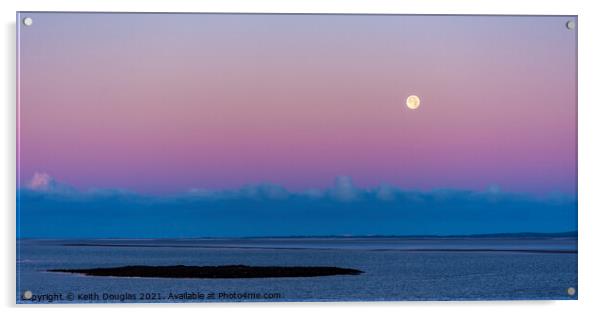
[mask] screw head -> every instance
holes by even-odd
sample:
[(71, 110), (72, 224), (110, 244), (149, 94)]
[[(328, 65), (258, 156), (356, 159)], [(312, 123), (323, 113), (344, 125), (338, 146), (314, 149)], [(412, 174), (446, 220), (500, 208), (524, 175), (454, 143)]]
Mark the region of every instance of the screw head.
[(572, 296), (576, 294), (576, 289), (572, 287), (569, 287), (567, 290), (567, 294), (570, 296)]
[(31, 26), (33, 23), (33, 19), (29, 17), (27, 17), (23, 19), (23, 24), (26, 26)]
[(575, 22), (573, 20), (569, 20), (571, 21), (566, 22), (566, 25), (567, 29), (571, 30), (575, 28)]
[(33, 295), (31, 291), (28, 290), (23, 293), (23, 298), (27, 300), (30, 300), (31, 299)]

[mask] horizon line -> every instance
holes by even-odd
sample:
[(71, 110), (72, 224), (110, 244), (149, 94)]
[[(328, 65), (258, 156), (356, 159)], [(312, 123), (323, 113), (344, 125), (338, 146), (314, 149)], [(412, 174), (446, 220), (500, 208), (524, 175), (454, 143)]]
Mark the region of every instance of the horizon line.
[(284, 239), (301, 238), (479, 238), (496, 237), (500, 238), (507, 237), (578, 237), (578, 230), (571, 231), (551, 232), (519, 232), (497, 233), (461, 234), (450, 234), (442, 235), (432, 234), (418, 235), (414, 234), (410, 235), (370, 234), (358, 235), (275, 235), (251, 236), (207, 236), (185, 237), (94, 237), (16, 237), (17, 240), (65, 240), (69, 239), (98, 240), (181, 240), (204, 239), (259, 239), (280, 238)]

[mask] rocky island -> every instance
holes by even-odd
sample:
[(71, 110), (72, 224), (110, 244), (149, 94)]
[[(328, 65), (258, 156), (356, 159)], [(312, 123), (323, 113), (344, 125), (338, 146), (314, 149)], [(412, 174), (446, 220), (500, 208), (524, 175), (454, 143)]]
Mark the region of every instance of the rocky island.
[(52, 269), (47, 271), (54, 272), (75, 273), (93, 276), (132, 277), (165, 278), (195, 278), (206, 279), (249, 278), (269, 278), (292, 277), (311, 277), (341, 275), (358, 275), (364, 272), (355, 269), (321, 266), (258, 266), (236, 265), (208, 266), (187, 266), (183, 265), (167, 266), (147, 266), (140, 265), (136, 266), (129, 266), (102, 268), (78, 269)]

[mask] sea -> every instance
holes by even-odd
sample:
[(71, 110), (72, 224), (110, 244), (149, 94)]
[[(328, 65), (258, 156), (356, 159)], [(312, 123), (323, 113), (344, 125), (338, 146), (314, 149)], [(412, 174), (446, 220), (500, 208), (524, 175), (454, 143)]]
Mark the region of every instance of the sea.
[[(17, 303), (29, 304), (52, 303), (70, 304), (77, 303), (205, 303), (317, 301), (514, 300), (577, 300), (577, 237), (540, 238), (536, 237), (505, 238), (439, 237), (330, 237), (316, 238), (302, 237), (296, 238), (109, 239), (79, 240), (46, 240), (22, 239), (17, 241)], [(48, 272), (53, 269), (74, 269), (128, 266), (129, 265), (169, 266), (174, 265), (211, 266), (226, 265), (271, 266), (326, 266), (362, 270), (362, 274), (309, 277), (226, 279), (184, 279), (88, 276), (70, 273)]]

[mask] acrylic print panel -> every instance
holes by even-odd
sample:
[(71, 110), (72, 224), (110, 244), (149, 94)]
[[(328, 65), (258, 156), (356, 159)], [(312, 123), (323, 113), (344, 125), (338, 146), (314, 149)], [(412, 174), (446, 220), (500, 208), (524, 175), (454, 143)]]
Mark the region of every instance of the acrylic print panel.
[(577, 298), (577, 189), (576, 16), (483, 16), (81, 13), (22, 12), (18, 14), (18, 92), (17, 303), (301, 301), (456, 300), (561, 300)]

